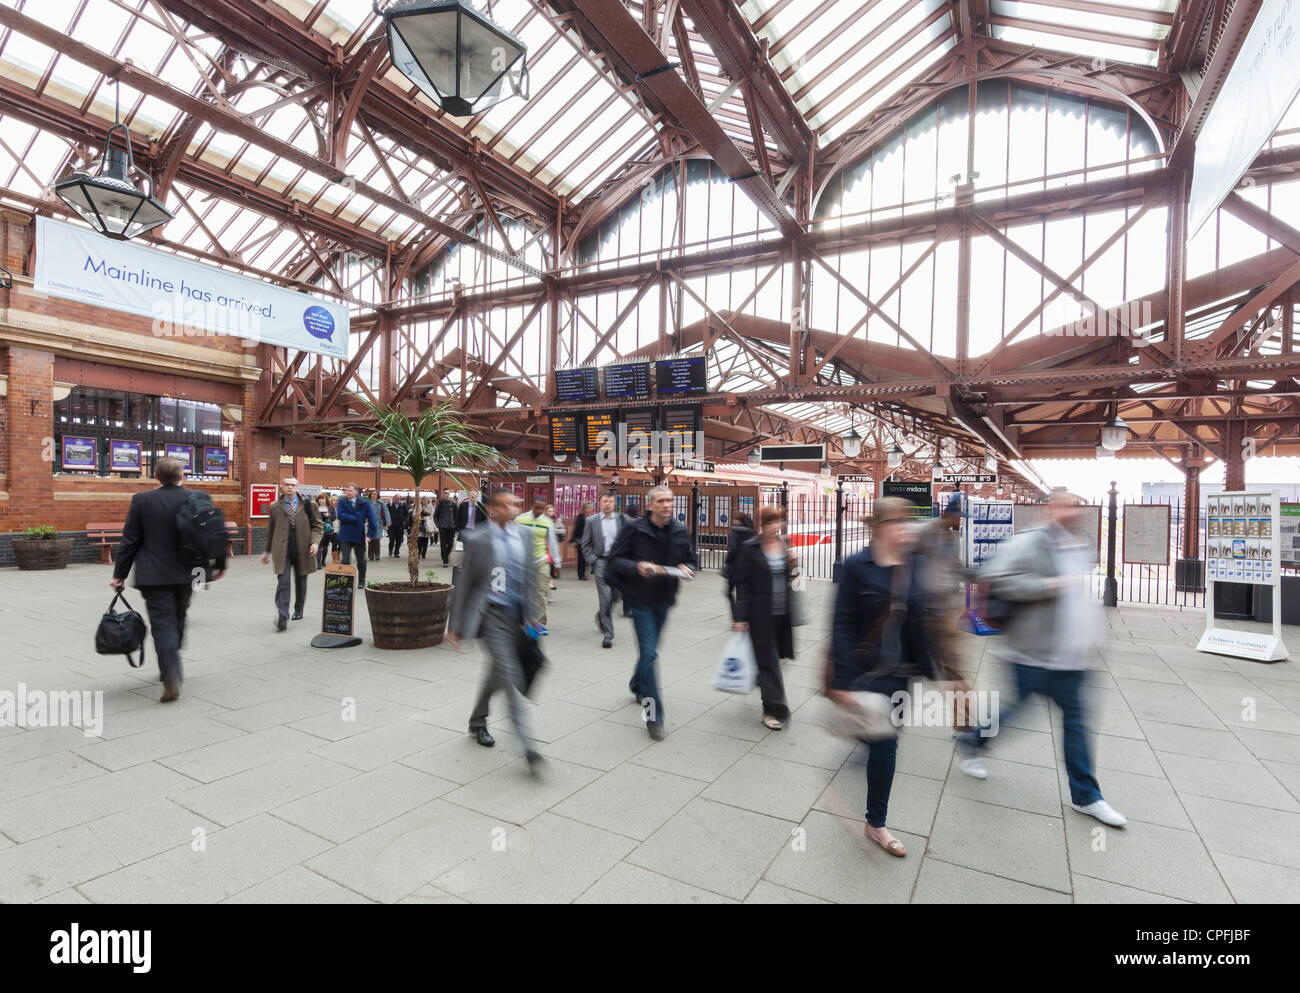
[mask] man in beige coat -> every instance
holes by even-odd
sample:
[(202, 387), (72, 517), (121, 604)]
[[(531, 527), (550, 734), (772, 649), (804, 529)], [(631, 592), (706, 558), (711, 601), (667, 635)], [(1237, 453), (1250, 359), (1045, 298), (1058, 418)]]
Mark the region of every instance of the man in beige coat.
[(277, 581), (275, 600), (277, 611), (275, 623), (277, 632), (285, 631), (288, 621), (290, 569), (294, 574), (294, 606), (293, 619), (302, 619), (306, 595), (307, 576), (317, 570), (316, 553), (323, 534), (323, 523), (313, 502), (298, 497), (298, 479), (289, 476), (280, 483), (281, 497), (268, 508), (268, 525), (262, 563), (272, 562)]

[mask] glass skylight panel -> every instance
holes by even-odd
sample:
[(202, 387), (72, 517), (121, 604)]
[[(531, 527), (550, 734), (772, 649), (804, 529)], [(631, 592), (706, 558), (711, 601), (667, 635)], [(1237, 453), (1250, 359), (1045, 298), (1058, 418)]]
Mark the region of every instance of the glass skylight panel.
[(1047, 31), (992, 25), (991, 30), (994, 37), (1016, 43), (1059, 51), (1139, 65), (1155, 65), (1158, 53), (1154, 51), (1062, 35), (1053, 34)]
[(606, 161), (619, 149), (628, 143), (637, 140), (640, 133), (645, 131), (644, 121), (635, 116), (630, 118), (604, 141), (593, 147), (585, 159), (581, 168), (575, 168), (572, 186), (587, 180), (580, 192), (579, 200), (597, 183), (619, 168), (623, 163), (622, 159), (611, 162)]
[(1074, 28), (1142, 38), (1162, 39), (1169, 33), (1169, 25), (1140, 19), (1092, 12), (1018, 0), (994, 0), (992, 9), (995, 16), (1007, 16), (1051, 24), (1063, 24)]
[(888, 59), (862, 80), (861, 86), (851, 88), (839, 96), (817, 116), (816, 123), (825, 122), (827, 141), (841, 133), (901, 89), (905, 82), (914, 78), (935, 62), (952, 47), (951, 39), (935, 51), (920, 58), (913, 64), (907, 64), (934, 43), (928, 34), (923, 32), (912, 38)]

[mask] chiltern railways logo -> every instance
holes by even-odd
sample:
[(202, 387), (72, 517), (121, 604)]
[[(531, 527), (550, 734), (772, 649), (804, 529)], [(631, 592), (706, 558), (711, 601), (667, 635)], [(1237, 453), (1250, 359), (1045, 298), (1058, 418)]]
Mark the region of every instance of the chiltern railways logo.
[(151, 968), (151, 930), (82, 930), (77, 923), (72, 923), (68, 930), (56, 930), (50, 934), (51, 947), (50, 962), (56, 965), (86, 965), (93, 964), (130, 965), (134, 974), (148, 973)]

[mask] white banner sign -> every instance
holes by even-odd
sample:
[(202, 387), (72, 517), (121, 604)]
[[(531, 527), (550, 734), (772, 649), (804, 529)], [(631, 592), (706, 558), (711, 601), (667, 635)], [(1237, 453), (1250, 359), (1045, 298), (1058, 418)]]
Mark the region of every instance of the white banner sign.
[(1300, 0), (1265, 0), (1197, 136), (1188, 215), (1189, 233), (1193, 236), (1214, 213), (1276, 129), (1300, 90), (1300, 73), (1296, 70), (1300, 53)]
[(151, 318), (155, 336), (184, 337), (224, 335), (346, 359), (349, 353), (349, 310), (344, 306), (222, 270), (141, 245), (109, 239), (83, 227), (38, 216), (35, 290), (52, 296)]

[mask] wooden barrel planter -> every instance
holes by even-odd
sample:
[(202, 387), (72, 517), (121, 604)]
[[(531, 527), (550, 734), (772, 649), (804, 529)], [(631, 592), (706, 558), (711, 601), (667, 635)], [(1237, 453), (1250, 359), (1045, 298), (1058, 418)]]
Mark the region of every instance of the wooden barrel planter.
[(20, 570), (53, 570), (65, 568), (74, 544), (74, 538), (44, 538), (16, 537), (11, 541), (16, 562)]
[(408, 583), (383, 583), (366, 587), (365, 592), (374, 645), (379, 648), (396, 650), (426, 648), (441, 643), (445, 632), (452, 586), (447, 584), (420, 582), (413, 587)]

